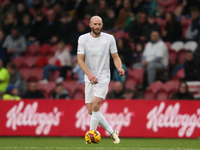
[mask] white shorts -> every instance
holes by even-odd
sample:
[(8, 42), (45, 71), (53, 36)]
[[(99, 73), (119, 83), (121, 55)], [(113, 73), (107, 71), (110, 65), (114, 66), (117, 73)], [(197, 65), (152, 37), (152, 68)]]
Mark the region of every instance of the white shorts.
[(89, 82), (85, 82), (85, 103), (92, 103), (93, 99), (95, 98), (93, 97), (98, 97), (103, 99), (103, 101), (106, 97), (108, 90), (108, 88), (109, 82), (104, 83), (100, 83), (94, 84), (93, 85)]

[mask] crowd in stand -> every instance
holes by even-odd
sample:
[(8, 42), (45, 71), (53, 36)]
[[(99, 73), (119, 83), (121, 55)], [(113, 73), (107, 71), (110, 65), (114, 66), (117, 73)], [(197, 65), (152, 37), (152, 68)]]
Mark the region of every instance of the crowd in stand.
[[(103, 20), (104, 25), (102, 30), (114, 36), (116, 40), (119, 55), (122, 61), (123, 68), (126, 72), (124, 77), (119, 77), (118, 72), (115, 68), (112, 59), (110, 63), (111, 73), (111, 81), (109, 93), (107, 98), (114, 99), (135, 99), (146, 98), (145, 93), (147, 93), (147, 99), (158, 97), (159, 92), (150, 89), (155, 83), (160, 81), (164, 84), (173, 80), (173, 85), (178, 80), (179, 85), (168, 91), (166, 99), (199, 99), (199, 95), (195, 97), (189, 92), (188, 81), (200, 81), (200, 1), (198, 0), (92, 0), (0, 0), (0, 98), (7, 100), (15, 100), (35, 98), (74, 99), (79, 98), (83, 98), (84, 74), (76, 62), (77, 52), (77, 42), (79, 36), (90, 31), (89, 25), (89, 19), (94, 15), (99, 15)], [(28, 62), (32, 63), (33, 58), (35, 61), (26, 73), (27, 66), (23, 66), (23, 63)], [(39, 75), (42, 68), (42, 75), (35, 79), (32, 74)], [(195, 92), (196, 95), (200, 94), (200, 87)], [(148, 96), (149, 91), (154, 94), (154, 97)], [(185, 46), (188, 42), (192, 42), (192, 46)], [(184, 75), (178, 76), (181, 71)], [(27, 77), (28, 73), (32, 75)], [(54, 87), (49, 89), (50, 85)], [(142, 74), (138, 73), (143, 70)]]

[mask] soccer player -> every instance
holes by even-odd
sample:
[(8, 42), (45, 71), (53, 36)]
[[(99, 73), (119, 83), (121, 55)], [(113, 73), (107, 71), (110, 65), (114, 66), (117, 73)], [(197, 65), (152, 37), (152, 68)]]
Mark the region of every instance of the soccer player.
[(90, 125), (90, 130), (97, 129), (98, 124), (104, 128), (110, 134), (112, 138), (114, 143), (120, 143), (119, 134), (118, 132), (113, 130), (113, 129), (106, 120), (104, 116), (100, 112), (100, 107), (102, 100), (104, 100), (108, 91), (108, 87), (110, 79), (110, 52), (111, 54), (115, 65), (118, 70), (120, 76), (124, 76), (124, 71), (122, 68), (122, 64), (117, 51), (116, 44), (115, 40), (113, 36), (109, 34), (101, 32), (103, 26), (102, 19), (98, 16), (93, 16), (90, 20), (90, 24), (91, 32), (80, 36), (78, 40), (77, 60), (79, 65), (85, 74), (84, 80), (85, 82), (85, 102), (87, 106), (88, 113), (92, 115)]

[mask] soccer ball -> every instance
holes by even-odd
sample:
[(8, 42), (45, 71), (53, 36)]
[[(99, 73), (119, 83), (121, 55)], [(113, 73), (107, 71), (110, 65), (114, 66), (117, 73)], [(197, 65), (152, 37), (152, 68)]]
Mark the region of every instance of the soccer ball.
[(86, 143), (91, 144), (96, 143), (96, 144), (100, 142), (101, 138), (101, 137), (100, 133), (96, 130), (91, 130), (87, 132), (86, 131), (85, 138)]

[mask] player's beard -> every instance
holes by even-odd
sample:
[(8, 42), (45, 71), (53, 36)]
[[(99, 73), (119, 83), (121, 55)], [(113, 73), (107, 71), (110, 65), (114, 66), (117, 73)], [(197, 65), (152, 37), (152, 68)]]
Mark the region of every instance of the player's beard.
[(101, 29), (98, 30), (100, 31), (96, 32), (94, 28), (92, 28), (92, 32), (97, 36), (100, 35), (101, 31)]

